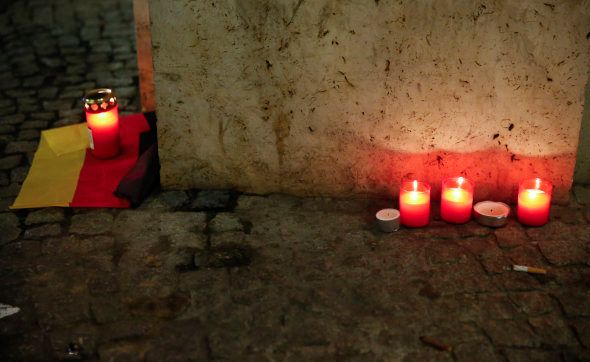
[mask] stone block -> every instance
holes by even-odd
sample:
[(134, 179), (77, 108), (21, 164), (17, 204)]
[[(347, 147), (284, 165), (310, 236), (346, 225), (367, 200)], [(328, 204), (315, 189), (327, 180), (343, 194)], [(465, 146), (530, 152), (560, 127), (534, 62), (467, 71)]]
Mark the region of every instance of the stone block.
[(530, 316), (537, 316), (546, 314), (551, 312), (556, 308), (553, 306), (553, 302), (550, 296), (541, 292), (534, 291), (532, 292), (522, 292), (510, 293), (509, 295), (512, 301), (517, 307), (519, 311), (526, 314)]
[(11, 170), (11, 182), (16, 183), (21, 183), (24, 181), (28, 174), (29, 170), (29, 166), (20, 166)]
[(17, 166), (21, 163), (22, 157), (21, 155), (10, 155), (12, 156), (8, 156), (1, 158), (0, 159), (0, 170), (9, 170)]
[(586, 288), (572, 288), (574, 287), (562, 290), (555, 293), (565, 312), (568, 317), (586, 317), (590, 316), (590, 291)]
[(24, 234), (24, 238), (35, 239), (44, 238), (50, 236), (55, 236), (61, 234), (61, 228), (59, 224), (47, 224), (35, 227), (27, 229)]
[(500, 321), (495, 321), (491, 320), (483, 323), (483, 327), (495, 346), (526, 347), (540, 347), (541, 341), (538, 336), (536, 336), (525, 321), (512, 320)]
[(562, 240), (545, 240), (543, 241), (539, 241), (538, 245), (544, 257), (552, 264), (559, 266), (564, 266), (574, 264), (582, 264), (590, 262), (590, 255), (582, 244), (577, 242), (570, 242)]
[(37, 142), (23, 141), (15, 141), (7, 144), (7, 145), (4, 151), (5, 153), (6, 154), (21, 153), (34, 152), (37, 148)]
[(549, 315), (529, 318), (529, 323), (537, 335), (541, 337), (544, 345), (555, 347), (562, 347), (566, 346), (571, 347), (576, 347), (579, 345), (572, 333), (569, 327), (562, 318), (554, 314)]
[(195, 200), (192, 202), (191, 207), (193, 209), (217, 209), (228, 208), (231, 196), (228, 190), (204, 190), (199, 192)]
[(212, 232), (216, 233), (220, 232), (239, 231), (243, 231), (244, 227), (238, 216), (232, 213), (218, 213), (209, 223), (209, 227)]
[(496, 0), (484, 3), (419, 1), (398, 3), (342, 1), (320, 1), (302, 2), (293, 0), (229, 2), (213, 6), (206, 2), (150, 0), (150, 9), (155, 81), (157, 88), (162, 186), (187, 189), (231, 188), (258, 194), (281, 192), (299, 195), (361, 195), (396, 196), (402, 177), (415, 177), (430, 182), (435, 196), (440, 190), (441, 180), (451, 174), (464, 174), (476, 183), (476, 199), (515, 201), (517, 186), (523, 175), (539, 174), (555, 183), (554, 202), (565, 203), (568, 198), (574, 169), (590, 55), (586, 40), (588, 17), (584, 2), (550, 4)]
[(62, 208), (53, 207), (55, 208), (45, 208), (34, 211), (28, 214), (25, 220), (25, 225), (30, 225), (42, 223), (58, 223), (64, 221), (64, 212)]
[(82, 235), (93, 235), (102, 234), (110, 231), (113, 226), (113, 217), (110, 213), (104, 212), (87, 212), (89, 213), (80, 214), (72, 216), (69, 232)]
[(17, 216), (12, 213), (0, 213), (0, 245), (17, 239), (21, 232), (19, 225), (19, 221)]

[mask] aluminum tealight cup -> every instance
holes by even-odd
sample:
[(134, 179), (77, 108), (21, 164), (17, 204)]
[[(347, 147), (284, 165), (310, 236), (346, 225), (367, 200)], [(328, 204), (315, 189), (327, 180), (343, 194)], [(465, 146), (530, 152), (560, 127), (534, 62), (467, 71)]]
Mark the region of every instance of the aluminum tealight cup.
[(400, 225), (400, 212), (396, 209), (382, 209), (376, 213), (377, 222), (381, 231), (389, 233), (389, 232), (393, 232), (398, 230)]
[(473, 208), (476, 221), (481, 224), (486, 226), (495, 227), (501, 227), (506, 225), (510, 211), (510, 207), (506, 204), (501, 202), (487, 201), (483, 201), (475, 204)]

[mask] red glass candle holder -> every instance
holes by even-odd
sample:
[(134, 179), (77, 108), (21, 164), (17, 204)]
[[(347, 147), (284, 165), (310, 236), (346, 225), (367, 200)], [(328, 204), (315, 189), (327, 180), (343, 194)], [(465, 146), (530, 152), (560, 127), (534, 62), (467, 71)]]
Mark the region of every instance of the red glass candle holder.
[(428, 225), (430, 214), (430, 194), (431, 188), (429, 184), (415, 180), (406, 180), (401, 183), (399, 198), (399, 207), (401, 224), (408, 227), (422, 227)]
[(441, 218), (447, 222), (460, 224), (468, 222), (471, 218), (473, 200), (474, 186), (471, 181), (463, 177), (455, 177), (443, 180), (441, 192)]
[(517, 212), (518, 219), (522, 224), (530, 226), (540, 226), (544, 225), (548, 222), (549, 216), (551, 198), (553, 186), (549, 181), (546, 181), (539, 178), (523, 180), (519, 185)]
[(119, 126), (118, 105), (114, 93), (109, 89), (104, 88), (89, 91), (84, 98), (84, 105), (89, 135), (91, 152), (93, 156), (104, 159), (116, 157), (120, 152)]

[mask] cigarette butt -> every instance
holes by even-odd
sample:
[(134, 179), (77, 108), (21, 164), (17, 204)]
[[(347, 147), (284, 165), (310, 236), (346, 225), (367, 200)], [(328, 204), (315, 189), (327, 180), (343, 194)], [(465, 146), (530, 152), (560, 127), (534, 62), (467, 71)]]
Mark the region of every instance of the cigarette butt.
[(432, 337), (426, 336), (421, 336), (420, 339), (423, 343), (430, 346), (442, 351), (452, 352), (453, 349), (452, 346), (447, 345), (439, 341)]
[(533, 267), (528, 267), (528, 273), (539, 274), (545, 274), (548, 272), (545, 269)]
[(546, 274), (547, 272), (546, 270), (541, 268), (533, 267), (518, 265), (513, 265), (513, 270), (516, 271), (520, 271), (529, 273), (534, 274)]

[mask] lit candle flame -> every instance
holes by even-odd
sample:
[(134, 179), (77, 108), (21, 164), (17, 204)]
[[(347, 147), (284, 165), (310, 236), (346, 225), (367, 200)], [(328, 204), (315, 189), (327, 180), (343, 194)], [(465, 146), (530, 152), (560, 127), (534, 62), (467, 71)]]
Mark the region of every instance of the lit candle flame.
[(536, 178), (535, 181), (535, 189), (540, 189), (540, 184), (541, 180), (540, 178)]
[(536, 199), (542, 194), (544, 194), (545, 193), (541, 190), (537, 189), (529, 189), (527, 193), (525, 194), (527, 198), (532, 199)]
[(417, 190), (418, 188), (418, 182), (419, 181), (415, 180), (413, 182), (413, 190), (415, 191), (419, 191)]
[(462, 200), (464, 195), (461, 189), (459, 188), (452, 188), (451, 199), (453, 201), (457, 202)]

